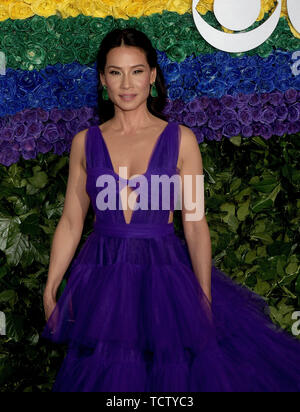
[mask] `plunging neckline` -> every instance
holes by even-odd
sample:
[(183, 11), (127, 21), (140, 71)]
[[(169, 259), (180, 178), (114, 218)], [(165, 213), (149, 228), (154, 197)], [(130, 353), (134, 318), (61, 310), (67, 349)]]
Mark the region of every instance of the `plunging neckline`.
[[(154, 156), (155, 154), (160, 141), (162, 140), (162, 137), (165, 133), (167, 129), (170, 124), (170, 122), (169, 121), (157, 139), (152, 150), (148, 163), (146, 171), (142, 174), (137, 174), (133, 176), (147, 176), (150, 170)], [(129, 182), (135, 179), (136, 177), (129, 179), (125, 179), (121, 177), (117, 172), (116, 174), (112, 161), (111, 156), (104, 138), (101, 130), (99, 126), (97, 126), (97, 128), (99, 132), (100, 137), (103, 143), (107, 156), (109, 163), (110, 168), (113, 174), (121, 180), (126, 180)]]
[[(101, 130), (100, 126), (96, 126), (98, 130), (100, 138), (103, 143), (104, 149), (106, 152), (109, 163), (109, 167), (112, 173), (120, 180), (129, 182), (133, 181), (136, 177), (143, 176), (147, 176), (150, 172), (154, 156), (155, 155), (159, 145), (169, 126), (171, 125), (169, 121), (157, 139), (152, 150), (145, 173), (141, 174), (136, 174), (132, 179), (126, 179), (122, 178), (119, 174), (115, 172), (111, 157), (106, 143)], [(135, 214), (139, 209), (135, 209), (137, 202), (138, 195), (135, 200), (134, 207), (131, 214), (129, 223), (127, 223), (124, 213), (123, 207), (121, 211), (123, 221), (127, 225), (131, 225)], [(131, 194), (135, 190), (131, 188), (132, 190)], [(125, 187), (129, 187), (128, 183)], [(128, 204), (128, 198), (127, 201)]]

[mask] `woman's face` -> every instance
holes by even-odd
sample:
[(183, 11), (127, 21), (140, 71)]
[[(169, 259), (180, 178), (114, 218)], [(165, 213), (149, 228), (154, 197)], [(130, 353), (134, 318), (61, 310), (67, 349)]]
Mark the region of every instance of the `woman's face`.
[(151, 69), (147, 61), (145, 53), (139, 48), (131, 46), (122, 46), (113, 49), (108, 53), (104, 75), (100, 74), (100, 79), (102, 84), (107, 86), (110, 100), (122, 110), (134, 110), (142, 104), (148, 99), (150, 91), (150, 86), (155, 82), (156, 76), (156, 68)]

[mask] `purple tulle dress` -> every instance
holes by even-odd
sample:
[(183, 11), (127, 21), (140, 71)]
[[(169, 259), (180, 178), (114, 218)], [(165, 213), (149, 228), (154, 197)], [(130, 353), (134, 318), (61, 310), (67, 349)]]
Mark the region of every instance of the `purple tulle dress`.
[[(98, 126), (92, 126), (88, 130), (86, 138), (87, 188), (96, 216), (94, 228), (70, 267), (67, 285), (42, 333), (42, 337), (56, 343), (67, 344), (68, 350), (55, 381), (52, 392), (300, 392), (300, 342), (294, 337), (273, 324), (269, 316), (269, 308), (264, 299), (246, 287), (237, 284), (212, 264), (212, 306), (208, 301), (193, 271), (186, 242), (175, 234), (173, 223), (168, 223), (170, 210), (175, 210), (174, 202), (175, 190), (171, 190), (171, 208), (164, 210), (160, 203), (158, 210), (151, 210), (150, 196), (151, 186), (149, 182), (149, 203), (148, 208), (134, 210), (130, 224), (126, 223), (122, 208), (116, 206), (115, 210), (99, 210), (101, 192), (105, 187), (98, 182), (99, 175), (108, 174), (115, 180), (123, 180), (114, 171), (108, 149)], [(145, 176), (150, 183), (151, 174), (172, 176), (179, 173), (177, 166), (180, 141), (180, 129), (177, 122), (169, 122), (157, 141), (151, 156)], [(120, 189), (116, 183), (116, 205), (119, 205)]]

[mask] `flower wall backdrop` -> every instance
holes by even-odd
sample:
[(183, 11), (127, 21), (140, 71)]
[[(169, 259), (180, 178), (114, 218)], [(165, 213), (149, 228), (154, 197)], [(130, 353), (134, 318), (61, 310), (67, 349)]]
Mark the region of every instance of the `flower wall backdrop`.
[[(299, 155), (300, 151), (300, 37), (289, 20), (285, 0), (279, 25), (267, 42), (251, 52), (236, 54), (223, 53), (207, 44), (197, 31), (192, 16), (192, 0), (0, 0), (0, 51), (6, 55), (6, 75), (0, 75), (0, 312), (5, 313), (7, 322), (6, 336), (0, 338), (0, 391), (46, 391), (50, 389), (65, 352), (39, 340), (39, 335), (44, 326), (42, 296), (48, 269), (51, 240), (62, 212), (68, 172), (69, 152), (74, 134), (100, 122), (97, 116), (97, 92), (96, 55), (101, 41), (107, 33), (115, 28), (135, 27), (145, 32), (154, 44), (168, 88), (168, 102), (165, 112), (170, 120), (175, 120), (191, 128), (197, 137), (204, 162), (207, 217), (210, 228), (215, 263), (226, 273), (268, 299), (274, 321), (289, 330), (292, 323), (292, 313), (300, 309), (300, 284), (298, 243), (300, 199)], [(213, 0), (200, 0), (197, 9), (211, 25), (222, 30), (213, 15)], [(276, 0), (262, 0), (262, 10), (254, 28), (267, 18), (276, 4)], [(79, 246), (79, 250), (89, 233), (93, 218), (92, 213), (87, 216), (87, 228)], [(181, 220), (174, 214), (175, 229), (182, 234)]]

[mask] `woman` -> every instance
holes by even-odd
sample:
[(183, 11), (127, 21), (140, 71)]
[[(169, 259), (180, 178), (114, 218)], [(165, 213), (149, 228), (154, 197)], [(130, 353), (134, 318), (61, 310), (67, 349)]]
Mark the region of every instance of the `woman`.
[[(150, 199), (158, 195), (149, 183), (154, 174), (180, 178), (182, 193), (186, 191), (198, 205), (196, 177), (203, 176), (202, 160), (196, 137), (190, 129), (175, 122), (167, 122), (161, 113), (166, 95), (163, 76), (157, 62), (156, 52), (146, 35), (134, 29), (112, 31), (102, 42), (98, 56), (98, 69), (102, 93), (100, 97), (100, 115), (103, 123), (78, 133), (74, 138), (71, 149), (69, 177), (64, 209), (53, 240), (48, 279), (44, 294), (44, 302), (47, 324), (42, 336), (57, 343), (68, 343), (68, 352), (52, 390), (58, 392), (146, 392), (150, 391), (249, 392), (300, 391), (300, 343), (273, 325), (267, 313), (268, 307), (263, 299), (246, 288), (236, 284), (211, 264), (211, 244), (206, 216), (190, 215), (195, 210), (182, 201), (182, 218), (186, 243), (184, 245), (174, 233), (173, 214), (176, 195), (170, 189), (171, 205), (166, 211), (162, 206), (159, 193), (159, 208), (151, 209)], [(67, 286), (56, 304), (56, 293), (79, 243), (90, 200), (95, 212), (94, 229), (71, 266)], [(145, 194), (150, 195), (143, 208), (132, 208)], [(112, 199), (107, 210), (103, 206), (111, 195), (116, 195), (116, 204)], [(192, 176), (192, 185), (185, 184), (186, 175)], [(129, 209), (122, 205), (128, 200), (132, 202)], [(128, 199), (126, 190), (129, 182), (131, 187)], [(145, 189), (137, 194), (139, 188)]]

